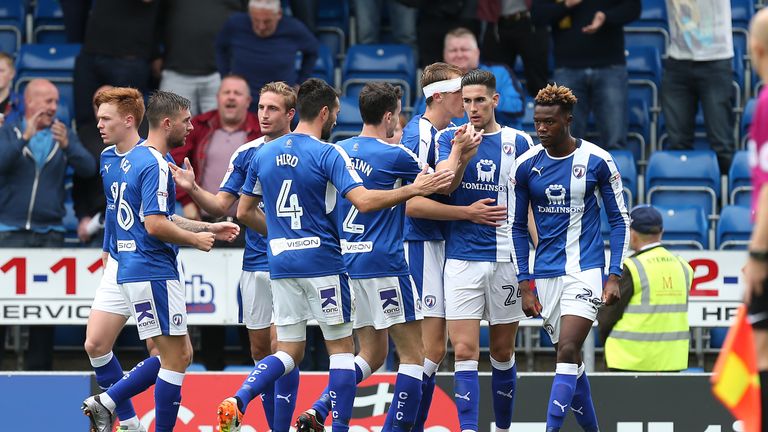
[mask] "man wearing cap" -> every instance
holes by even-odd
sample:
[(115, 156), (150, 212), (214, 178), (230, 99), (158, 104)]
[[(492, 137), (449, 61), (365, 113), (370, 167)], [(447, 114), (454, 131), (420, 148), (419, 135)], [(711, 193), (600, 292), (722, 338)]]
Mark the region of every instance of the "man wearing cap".
[(621, 299), (615, 305), (602, 307), (598, 315), (600, 337), (604, 344), (607, 366), (614, 370), (655, 372), (685, 370), (688, 366), (689, 328), (688, 315), (688, 293), (692, 282), (693, 270), (687, 262), (662, 246), (663, 220), (658, 210), (648, 204), (634, 207), (630, 213), (630, 247), (635, 253), (625, 260), (620, 285)]

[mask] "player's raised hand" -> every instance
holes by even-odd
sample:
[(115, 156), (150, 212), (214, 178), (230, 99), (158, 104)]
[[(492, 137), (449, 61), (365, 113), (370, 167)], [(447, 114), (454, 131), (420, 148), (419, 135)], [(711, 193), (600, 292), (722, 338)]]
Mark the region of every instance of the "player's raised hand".
[(499, 227), (503, 221), (507, 219), (507, 206), (492, 205), (496, 200), (492, 198), (483, 198), (473, 203), (467, 207), (467, 212), (468, 220), (477, 224)]
[(534, 317), (539, 316), (542, 310), (542, 306), (538, 298), (530, 287), (530, 280), (519, 281), (519, 289), (521, 294), (522, 308), (525, 315), (529, 317)]
[(170, 168), (175, 184), (187, 192), (195, 188), (195, 173), (188, 158), (184, 158), (184, 169), (170, 162), (168, 164)]
[(608, 305), (612, 305), (619, 301), (620, 297), (619, 280), (618, 276), (611, 274), (606, 282), (603, 290), (602, 297), (603, 304)]
[(451, 170), (443, 170), (432, 173), (427, 173), (429, 167), (425, 165), (420, 173), (416, 178), (413, 184), (418, 191), (418, 195), (425, 196), (430, 195), (434, 193), (438, 193), (447, 190), (450, 186), (453, 180), (455, 173)]
[(235, 240), (239, 234), (241, 228), (237, 224), (230, 222), (220, 222), (216, 223), (212, 223), (209, 227), (209, 231), (215, 234), (215, 239), (220, 241), (224, 241), (231, 242)]
[(215, 239), (215, 234), (211, 232), (199, 232), (193, 234), (195, 239), (193, 246), (199, 250), (207, 252), (211, 250), (213, 246)]

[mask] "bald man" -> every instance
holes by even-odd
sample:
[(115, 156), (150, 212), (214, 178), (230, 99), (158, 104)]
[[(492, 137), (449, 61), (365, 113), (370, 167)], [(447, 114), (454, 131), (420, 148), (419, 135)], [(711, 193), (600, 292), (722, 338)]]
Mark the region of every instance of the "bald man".
[[(83, 147), (75, 134), (55, 118), (58, 105), (59, 91), (49, 80), (36, 79), (29, 82), (24, 93), (25, 108), (23, 117), (6, 124), (0, 131), (0, 247), (63, 247), (65, 230), (63, 225), (65, 194), (64, 180), (67, 166), (71, 166), (78, 176), (92, 176), (96, 171), (96, 164), (93, 158)], [(26, 358), (26, 370), (51, 370), (52, 326), (37, 326), (32, 328), (29, 348)]]
[[(753, 193), (752, 198), (752, 216), (755, 223), (749, 245), (749, 257), (744, 268), (745, 291), (745, 302), (748, 306), (748, 316), (753, 328), (760, 380), (764, 383), (768, 383), (768, 185), (768, 130), (768, 92), (764, 87), (759, 96), (750, 130), (750, 139), (748, 143), (749, 158), (752, 176)], [(753, 65), (763, 82), (768, 82), (768, 9), (762, 9), (753, 18), (750, 28), (750, 42)], [(762, 413), (768, 413), (768, 385), (761, 385)], [(762, 415), (762, 432), (768, 431), (768, 415)]]

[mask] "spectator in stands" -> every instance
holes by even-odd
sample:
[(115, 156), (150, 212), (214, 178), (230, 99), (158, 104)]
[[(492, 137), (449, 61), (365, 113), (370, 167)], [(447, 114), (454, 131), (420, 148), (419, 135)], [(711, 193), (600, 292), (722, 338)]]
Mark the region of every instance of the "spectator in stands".
[[(768, 121), (768, 91), (764, 86), (759, 95), (754, 117), (757, 121), (752, 122), (750, 132), (751, 139), (749, 145), (753, 191), (752, 198), (752, 213), (754, 225), (749, 245), (749, 258), (743, 270), (743, 281), (745, 288), (745, 303), (748, 307), (748, 317), (754, 331), (755, 352), (757, 353), (757, 367), (762, 385), (760, 390), (762, 403), (762, 431), (768, 431), (768, 384), (768, 346)], [(768, 9), (763, 8), (755, 15), (750, 26), (750, 49), (754, 67), (763, 82), (768, 82)]]
[(18, 115), (18, 100), (12, 89), (13, 80), (15, 76), (15, 72), (14, 59), (6, 53), (0, 52), (0, 128), (6, 122), (13, 123)]
[(66, 36), (67, 43), (83, 43), (85, 35), (87, 21), (93, 2), (92, 0), (58, 0), (61, 6)]
[(317, 0), (290, 0), (289, 3), (292, 15), (303, 23), (312, 34), (316, 33), (317, 4)]
[(385, 2), (388, 7), (389, 22), (392, 38), (391, 43), (405, 44), (416, 47), (416, 27), (417, 9), (407, 5), (408, 0), (391, 0), (384, 2), (383, 0), (354, 0), (357, 35), (357, 43), (364, 44), (375, 44), (382, 43), (381, 37), (382, 10)]
[(417, 25), (417, 35), (419, 66), (423, 68), (432, 63), (443, 61), (440, 57), (440, 50), (443, 46), (445, 35), (450, 31), (459, 27), (470, 29), (477, 38), (480, 34), (480, 22), (477, 18), (477, 12), (478, 2), (484, 0), (445, 0), (438, 2), (433, 2), (421, 0), (406, 0), (410, 5), (418, 6), (419, 10)]
[(601, 306), (598, 316), (600, 338), (604, 344), (606, 363), (610, 369), (630, 371), (656, 372), (685, 370), (688, 366), (689, 331), (688, 310), (688, 295), (693, 277), (693, 270), (687, 261), (672, 253), (662, 246), (663, 220), (658, 210), (648, 205), (640, 205), (630, 211), (630, 248), (636, 252), (624, 261), (622, 276), (619, 283), (620, 299), (616, 304)]
[(735, 147), (734, 130), (735, 115), (733, 111), (734, 95), (732, 68), (733, 49), (731, 15), (731, 6), (729, 1), (692, 0), (687, 2), (667, 2), (670, 33), (670, 43), (661, 84), (661, 104), (666, 123), (668, 138), (667, 148), (671, 150), (693, 149), (695, 121), (698, 106), (701, 102), (705, 122), (707, 139), (711, 148), (717, 153), (722, 173), (728, 172)]
[(468, 29), (460, 27), (449, 32), (445, 35), (444, 42), (443, 59), (446, 63), (454, 65), (460, 68), (464, 74), (477, 68), (489, 71), (496, 77), (496, 89), (500, 96), (499, 102), (496, 112), (496, 120), (502, 125), (520, 129), (522, 125), (522, 117), (524, 113), (524, 99), (521, 85), (509, 68), (504, 65), (489, 65), (480, 63), (480, 52), (475, 35)]
[(92, 96), (98, 88), (106, 84), (125, 87), (133, 87), (144, 93), (148, 91), (151, 74), (151, 62), (160, 57), (160, 2), (155, 0), (132, 1), (95, 1), (87, 24), (84, 45), (75, 63), (74, 78), (74, 91), (75, 119), (79, 125), (92, 121), (95, 117), (92, 107)]
[[(59, 97), (58, 89), (49, 80), (33, 79), (24, 90), (24, 117), (5, 125), (0, 131), (0, 211), (0, 247), (46, 247), (59, 248), (64, 246), (65, 180), (67, 166), (71, 166), (77, 175), (92, 176), (96, 169), (95, 161), (82, 146), (75, 134), (55, 118)], [(52, 366), (53, 326), (33, 326), (30, 330), (29, 348), (26, 357), (26, 370), (50, 370)]]
[[(252, 93), (259, 91), (265, 83), (275, 81), (284, 81), (292, 86), (297, 86), (309, 77), (317, 59), (318, 42), (314, 35), (296, 18), (282, 15), (280, 0), (249, 0), (248, 13), (238, 13), (231, 15), (216, 38), (216, 61), (221, 77), (231, 74), (237, 74), (245, 77)], [(296, 71), (296, 55), (300, 51), (302, 55), (301, 68)], [(256, 103), (251, 103), (250, 111), (257, 111)]]
[[(80, 141), (93, 158), (96, 164), (96, 171), (95, 175), (84, 177), (76, 174), (73, 178), (72, 196), (75, 214), (79, 221), (77, 232), (79, 240), (88, 246), (101, 247), (103, 238), (103, 219), (106, 203), (103, 188), (103, 183), (98, 169), (98, 165), (102, 152), (105, 148), (103, 140), (97, 127), (97, 121), (78, 125), (77, 133)], [(94, 101), (100, 92), (113, 88), (113, 86), (105, 85), (96, 90), (93, 96)], [(94, 102), (93, 107), (95, 113), (98, 109)]]
[(594, 114), (595, 121), (600, 137), (598, 144), (604, 148), (615, 149), (625, 148), (628, 125), (628, 79), (625, 56), (623, 26), (639, 18), (641, 13), (641, 0), (596, 0), (592, 1), (574, 0), (534, 0), (532, 6), (532, 17), (534, 24), (551, 26), (555, 61), (554, 82), (570, 88), (579, 101), (575, 107), (571, 129), (574, 136), (585, 136), (590, 112)]
[(506, 64), (510, 68), (514, 68), (515, 63), (518, 56), (522, 59), (528, 96), (534, 96), (547, 85), (548, 77), (549, 31), (547, 25), (534, 25), (531, 20), (530, 8), (531, 0), (490, 0), (484, 3), (491, 7), (482, 8), (478, 15), (480, 19), (487, 22), (483, 38), (482, 50), (485, 60), (498, 62)]
[(166, 0), (164, 18), (164, 48), (162, 77), (160, 85), (161, 90), (173, 92), (190, 100), (191, 104), (190, 110), (193, 116), (216, 108), (217, 92), (221, 82), (216, 63), (214, 43), (216, 36), (231, 14), (245, 10), (243, 2), (239, 0), (212, 1), (208, 0)]
[[(214, 194), (218, 191), (232, 155), (239, 146), (262, 135), (260, 129), (257, 115), (247, 110), (252, 101), (248, 84), (242, 76), (230, 75), (223, 79), (217, 95), (217, 109), (200, 114), (192, 119), (193, 131), (187, 136), (185, 145), (171, 151), (177, 165), (184, 166), (184, 159), (188, 158), (197, 176), (197, 180), (202, 188)], [(189, 195), (178, 187), (177, 198), (183, 205), (184, 217), (197, 220), (208, 218), (206, 214), (202, 214)], [(229, 216), (235, 216), (236, 206), (229, 211)]]

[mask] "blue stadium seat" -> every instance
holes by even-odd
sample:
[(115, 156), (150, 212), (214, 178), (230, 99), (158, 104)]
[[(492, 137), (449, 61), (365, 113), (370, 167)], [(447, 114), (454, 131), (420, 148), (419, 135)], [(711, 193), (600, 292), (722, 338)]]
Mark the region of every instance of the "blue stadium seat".
[[(16, 61), (16, 81), (14, 89), (20, 95), (27, 83), (34, 78), (44, 78), (50, 80), (59, 88), (60, 100), (73, 101), (73, 73), (75, 60), (81, 48), (81, 44), (26, 44), (22, 46)], [(74, 106), (69, 106), (70, 112), (74, 112)]]
[(748, 152), (745, 150), (735, 152), (728, 175), (728, 190), (729, 204), (747, 207), (751, 207), (751, 202), (752, 186), (750, 169), (748, 159)]
[(638, 189), (637, 166), (635, 158), (632, 152), (628, 150), (611, 150), (610, 152), (618, 169), (621, 174), (626, 204), (628, 208), (634, 206), (638, 199)]
[(67, 43), (62, 10), (59, 0), (37, 0), (33, 12), (33, 43)]
[(741, 144), (741, 148), (746, 148), (746, 143), (749, 138), (749, 129), (751, 125), (754, 113), (757, 103), (757, 98), (750, 98), (746, 103), (741, 117), (740, 128)]
[(678, 207), (693, 206), (706, 210), (710, 216), (715, 216), (721, 188), (721, 183), (719, 167), (716, 155), (712, 150), (670, 150), (654, 152), (650, 157), (646, 172), (646, 199), (649, 204), (672, 208)]
[(727, 327), (715, 327), (710, 329), (710, 342), (709, 344), (710, 348), (718, 349), (722, 347), (725, 341), (729, 328)]
[(64, 204), (65, 211), (65, 215), (62, 222), (66, 231), (64, 237), (65, 243), (69, 244), (73, 244), (79, 243), (79, 239), (77, 235), (77, 230), (79, 222), (75, 214), (74, 205), (70, 197)]
[(721, 250), (728, 249), (738, 249), (743, 250), (747, 248), (754, 225), (751, 221), (751, 210), (749, 207), (737, 206), (726, 206), (721, 211), (718, 223), (716, 237), (717, 248)]
[(25, 19), (24, 2), (17, 0), (0, 0), (0, 51), (14, 55), (19, 51), (23, 38), (25, 27)]
[(361, 88), (368, 82), (372, 80), (385, 81), (402, 86), (404, 94), (404, 106), (410, 106), (413, 100), (411, 96), (415, 81), (416, 65), (413, 50), (410, 46), (399, 44), (373, 44), (371, 45), (355, 45), (350, 48), (345, 59), (342, 70), (342, 91), (344, 95), (357, 97)]
[(665, 0), (642, 0), (642, 8), (641, 17), (630, 25), (634, 26), (657, 27), (668, 29), (667, 11), (666, 8)]
[(628, 77), (628, 84), (630, 88), (635, 87), (644, 92), (646, 96), (643, 99), (651, 101), (650, 108), (657, 108), (659, 105), (659, 89), (661, 81), (662, 67), (660, 53), (656, 47), (648, 46), (633, 46), (625, 48)]
[[(311, 77), (322, 79), (332, 86), (336, 87), (334, 69), (334, 62), (330, 50), (327, 46), (321, 44), (319, 47), (317, 60), (311, 73)], [(298, 70), (301, 68), (302, 54), (297, 51), (296, 60), (296, 69)]]
[(750, 21), (755, 12), (755, 0), (730, 0), (731, 8), (731, 19), (733, 28), (738, 28), (748, 30)]
[(662, 215), (664, 228), (662, 242), (671, 249), (695, 249), (700, 250), (708, 248), (708, 226), (704, 210), (700, 207), (672, 207), (656, 206)]
[(632, 153), (635, 160), (646, 160), (649, 147), (651, 143), (652, 136), (651, 132), (653, 127), (655, 127), (650, 115), (650, 108), (647, 100), (632, 97), (628, 99), (628, 132), (627, 147)]
[(334, 142), (354, 136), (358, 135), (362, 129), (363, 123), (359, 110), (359, 105), (357, 97), (342, 96), (340, 99), (340, 111), (336, 121), (336, 125), (333, 130), (330, 141)]
[(319, 0), (316, 10), (316, 34), (320, 43), (330, 48), (331, 55), (337, 63), (343, 59), (346, 51), (347, 43), (347, 37), (350, 33), (350, 9), (349, 2), (344, 0)]
[(625, 46), (629, 47), (638, 46), (650, 46), (655, 47), (662, 56), (662, 57), (666, 55), (667, 48), (669, 45), (669, 34), (665, 28), (661, 27), (647, 27), (643, 26), (639, 27), (634, 27), (634, 22), (632, 26), (624, 28), (625, 42)]

